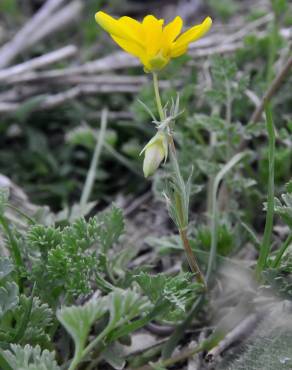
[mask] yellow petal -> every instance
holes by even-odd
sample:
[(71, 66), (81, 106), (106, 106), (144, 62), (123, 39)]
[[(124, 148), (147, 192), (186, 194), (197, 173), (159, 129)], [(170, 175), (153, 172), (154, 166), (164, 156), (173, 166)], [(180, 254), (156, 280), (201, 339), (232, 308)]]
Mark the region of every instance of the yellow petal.
[(181, 46), (181, 47), (173, 49), (172, 51), (171, 49), (171, 58), (175, 58), (179, 57), (183, 55), (187, 52), (188, 48), (188, 46)]
[(180, 33), (183, 25), (183, 21), (181, 17), (177, 16), (174, 20), (165, 26), (163, 30), (163, 41), (169, 44), (171, 44), (177, 37)]
[[(139, 40), (139, 38), (136, 33), (137, 32), (133, 32), (133, 22), (131, 22), (127, 19), (128, 20), (122, 19), (116, 20), (116, 19), (101, 11), (100, 11), (95, 14), (95, 19), (98, 24), (106, 31), (112, 35), (123, 39), (127, 39), (135, 41)], [(124, 18), (129, 18), (127, 17), (121, 17)], [(135, 22), (137, 21), (132, 20)], [(136, 26), (135, 31), (137, 28)]]
[(199, 25), (197, 25), (191, 28), (180, 36), (178, 38), (174, 43), (172, 49), (172, 55), (176, 55), (183, 47), (187, 48), (190, 43), (195, 41), (202, 37), (210, 28), (212, 24), (212, 21), (210, 17), (208, 17)]
[(138, 43), (142, 46), (144, 42), (144, 32), (142, 24), (136, 20), (130, 17), (124, 16), (117, 21), (121, 24), (126, 28), (127, 28), (129, 33), (130, 33), (132, 38)]
[(145, 36), (145, 45), (147, 54), (151, 57), (155, 56), (160, 51), (162, 43), (162, 30), (163, 20), (159, 20), (155, 17), (152, 15), (148, 15), (143, 19), (143, 23), (142, 23)]
[(111, 36), (116, 43), (125, 51), (130, 54), (141, 59), (142, 61), (145, 57), (145, 52), (143, 48), (140, 45), (133, 41), (124, 39), (111, 35)]

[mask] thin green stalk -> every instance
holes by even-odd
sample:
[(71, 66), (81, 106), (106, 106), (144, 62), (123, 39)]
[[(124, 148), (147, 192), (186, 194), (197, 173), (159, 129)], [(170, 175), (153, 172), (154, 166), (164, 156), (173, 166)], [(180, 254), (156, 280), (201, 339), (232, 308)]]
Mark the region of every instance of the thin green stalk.
[(270, 102), (265, 105), (266, 124), (267, 128), (269, 145), (268, 146), (269, 167), (268, 190), (267, 209), (265, 226), (263, 240), (261, 244), (259, 257), (256, 268), (256, 275), (259, 280), (263, 270), (266, 266), (267, 259), (270, 251), (271, 245), (271, 241), (273, 225), (274, 207), (274, 183), (275, 149), (275, 134), (272, 113)]
[(91, 163), (82, 192), (80, 203), (81, 212), (83, 213), (85, 209), (91, 194), (96, 175), (98, 163), (100, 158), (102, 148), (104, 143), (107, 124), (108, 112), (106, 109), (103, 109), (101, 117), (101, 126), (98, 139), (97, 140), (94, 152)]
[[(188, 218), (188, 196), (186, 190), (186, 186), (181, 174), (176, 152), (175, 145), (171, 131), (170, 127), (168, 130), (168, 141), (170, 161), (172, 166), (174, 175), (176, 179), (177, 187), (174, 191), (173, 207), (175, 208), (177, 216), (176, 221), (180, 237), (187, 256), (188, 263), (198, 282), (202, 284), (206, 288), (205, 280), (203, 275), (200, 269), (195, 256), (192, 250), (187, 236)], [(156, 101), (161, 121), (164, 121), (166, 117), (164, 112), (160, 95), (159, 88), (158, 77), (156, 73), (153, 73), (153, 81)]]
[(281, 261), (282, 257), (286, 250), (292, 242), (292, 234), (290, 235), (289, 235), (278, 251), (276, 256), (272, 264), (273, 269), (274, 268), (277, 268), (279, 265)]
[(227, 135), (228, 137), (227, 154), (227, 158), (230, 158), (232, 154), (232, 136), (230, 128), (232, 116), (232, 96), (230, 82), (228, 79), (225, 79), (226, 95), (226, 120), (228, 127), (228, 131)]
[(165, 117), (162, 104), (159, 90), (159, 86), (157, 73), (154, 72), (153, 75), (153, 80), (155, 95), (157, 106), (161, 122), (162, 121), (166, 118)]
[(270, 84), (274, 76), (274, 64), (276, 59), (277, 51), (277, 41), (279, 33), (279, 30), (277, 18), (276, 13), (272, 22), (272, 28), (270, 32), (269, 39), (269, 51), (268, 55), (267, 72), (267, 78), (266, 76), (267, 81), (267, 85), (271, 85)]
[(214, 180), (212, 192), (212, 207), (211, 230), (211, 247), (210, 251), (207, 271), (206, 278), (207, 283), (209, 282), (211, 274), (215, 266), (217, 250), (218, 234), (218, 216), (217, 195), (220, 183), (226, 174), (240, 161), (246, 156), (246, 153), (242, 152), (236, 154), (230, 161), (226, 163), (216, 176)]
[(72, 361), (68, 369), (69, 370), (75, 370), (79, 364), (82, 358), (82, 351), (78, 351), (80, 352), (76, 352)]
[[(218, 216), (217, 199), (217, 195), (220, 183), (224, 177), (238, 162), (242, 160), (246, 153), (238, 153), (225, 165), (217, 175), (214, 180), (212, 184), (212, 220), (211, 229), (212, 239), (207, 271), (206, 279), (207, 285), (208, 283), (215, 264), (215, 260), (217, 252), (218, 226)], [(162, 357), (165, 359), (170, 358), (170, 357), (180, 340), (191, 323), (194, 316), (203, 302), (204, 294), (201, 294), (197, 299), (188, 315), (182, 323), (178, 326), (165, 345), (162, 352)]]

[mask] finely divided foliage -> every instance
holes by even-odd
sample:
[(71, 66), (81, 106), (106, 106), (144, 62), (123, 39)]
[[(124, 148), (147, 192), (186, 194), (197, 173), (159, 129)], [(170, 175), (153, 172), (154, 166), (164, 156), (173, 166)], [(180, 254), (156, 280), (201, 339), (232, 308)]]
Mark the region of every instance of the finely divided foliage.
[(92, 290), (92, 284), (96, 279), (100, 279), (101, 270), (105, 268), (103, 262), (111, 246), (116, 242), (123, 231), (124, 225), (121, 211), (114, 206), (109, 210), (104, 212), (88, 220), (80, 219), (63, 229), (51, 227), (48, 228), (41, 225), (32, 226), (28, 234), (27, 242), (29, 247), (32, 264), (32, 279), (37, 281), (37, 289), (41, 295), (50, 299), (50, 297), (55, 298), (65, 291), (72, 297), (81, 294), (89, 294)]
[(47, 350), (42, 351), (40, 346), (32, 347), (29, 345), (25, 345), (23, 348), (19, 345), (11, 344), (11, 351), (4, 351), (4, 356), (10, 366), (14, 370), (60, 370), (60, 368), (57, 364), (56, 360), (54, 359), (55, 355), (54, 353)]

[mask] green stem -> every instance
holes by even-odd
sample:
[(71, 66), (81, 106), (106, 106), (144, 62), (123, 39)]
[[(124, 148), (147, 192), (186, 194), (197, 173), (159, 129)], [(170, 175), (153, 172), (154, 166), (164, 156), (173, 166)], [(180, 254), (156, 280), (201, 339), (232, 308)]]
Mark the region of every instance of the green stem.
[(166, 118), (165, 117), (161, 100), (159, 89), (158, 77), (157, 73), (153, 72), (153, 80), (155, 95), (157, 106), (161, 122), (162, 121)]
[(80, 362), (82, 358), (82, 351), (75, 353), (74, 357), (68, 369), (69, 370), (75, 370)]
[(196, 258), (193, 252), (188, 239), (186, 229), (182, 229), (184, 230), (179, 230), (179, 233), (184, 247), (189, 265), (197, 281), (204, 286), (205, 290), (206, 288), (206, 284), (205, 279), (200, 269)]
[(274, 261), (273, 260), (272, 266), (273, 268), (277, 268), (279, 265), (281, 261), (282, 257), (286, 250), (292, 242), (292, 233), (291, 236), (290, 234), (282, 245), (280, 249), (279, 249)]
[(106, 109), (102, 110), (101, 123), (101, 127), (96, 145), (90, 166), (82, 193), (80, 202), (80, 206), (82, 214), (85, 212), (86, 203), (87, 204), (91, 194), (96, 175), (97, 168), (101, 153), (101, 152), (105, 138), (106, 129), (107, 125), (107, 119), (108, 113)]
[[(178, 185), (178, 189), (174, 189), (174, 203), (173, 205), (176, 210), (177, 214), (177, 225), (179, 232), (180, 237), (187, 256), (188, 263), (198, 282), (202, 284), (206, 288), (205, 280), (203, 275), (200, 269), (195, 256), (192, 250), (187, 236), (188, 218), (188, 202), (185, 183), (182, 176), (177, 158), (176, 150), (174, 141), (170, 128), (168, 131), (168, 137), (169, 151), (170, 159), (176, 181)], [(165, 116), (160, 95), (159, 88), (158, 77), (156, 73), (153, 73), (153, 80), (156, 102), (161, 121), (165, 120)]]
[(260, 252), (256, 268), (256, 276), (259, 280), (263, 270), (266, 266), (267, 259), (270, 251), (271, 245), (271, 239), (273, 226), (274, 206), (274, 185), (275, 147), (275, 135), (273, 121), (271, 106), (268, 102), (265, 107), (266, 121), (268, 136), (269, 144), (268, 148), (269, 166), (268, 191), (267, 208), (266, 219), (263, 240), (260, 248)]
[(277, 51), (277, 42), (279, 31), (278, 23), (277, 19), (277, 15), (275, 13), (274, 18), (272, 22), (272, 28), (270, 32), (269, 39), (269, 51), (268, 55), (267, 72), (267, 78), (266, 76), (267, 81), (267, 85), (270, 85), (274, 75), (274, 64), (276, 59)]

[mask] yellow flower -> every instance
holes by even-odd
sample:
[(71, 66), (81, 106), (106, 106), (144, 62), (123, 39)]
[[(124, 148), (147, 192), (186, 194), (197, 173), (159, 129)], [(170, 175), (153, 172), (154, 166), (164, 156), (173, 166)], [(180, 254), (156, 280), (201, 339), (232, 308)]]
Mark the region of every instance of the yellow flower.
[(152, 15), (147, 15), (141, 23), (132, 18), (126, 16), (116, 19), (101, 11), (98, 11), (95, 16), (96, 21), (102, 28), (108, 32), (116, 43), (124, 50), (130, 54), (140, 59), (147, 72), (160, 70), (168, 64), (171, 58), (179, 57), (187, 52), (189, 44), (201, 38), (210, 28), (212, 24), (211, 18), (207, 17), (201, 24), (194, 26), (185, 32), (181, 34), (183, 24), (183, 20), (178, 16), (171, 22), (164, 27), (164, 19), (158, 19)]
[(140, 155), (145, 152), (145, 155), (143, 165), (143, 171), (146, 178), (152, 175), (157, 169), (162, 161), (167, 159), (168, 153), (168, 146), (166, 134), (160, 131), (158, 131), (154, 137), (149, 141), (140, 154)]

